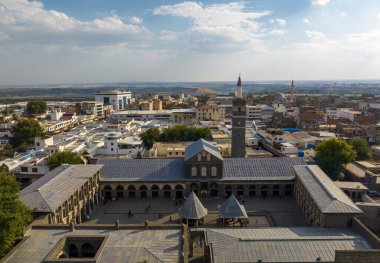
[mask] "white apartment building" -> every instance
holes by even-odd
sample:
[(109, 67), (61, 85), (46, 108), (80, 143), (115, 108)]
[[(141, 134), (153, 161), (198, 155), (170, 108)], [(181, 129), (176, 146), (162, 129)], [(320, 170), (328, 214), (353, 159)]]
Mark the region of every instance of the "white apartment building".
[(248, 119), (259, 120), (267, 120), (272, 118), (273, 114), (273, 113), (275, 109), (267, 105), (254, 105), (252, 106), (247, 106), (247, 117)]
[(346, 108), (341, 108), (337, 110), (337, 116), (338, 118), (342, 118), (350, 120), (352, 122), (354, 122), (356, 117), (361, 115), (361, 112)]
[(144, 150), (143, 141), (136, 137), (128, 136), (124, 138), (120, 132), (114, 132), (116, 133), (111, 133), (105, 136), (104, 141), (104, 147), (97, 149), (97, 154), (114, 155), (132, 155), (136, 156), (138, 153), (143, 154)]
[(106, 91), (102, 91), (95, 93), (95, 102), (99, 102), (106, 106), (109, 105), (113, 105), (113, 107), (115, 111), (119, 111), (126, 110), (128, 103), (129, 105), (132, 101), (132, 93), (131, 91), (121, 90), (110, 90)]

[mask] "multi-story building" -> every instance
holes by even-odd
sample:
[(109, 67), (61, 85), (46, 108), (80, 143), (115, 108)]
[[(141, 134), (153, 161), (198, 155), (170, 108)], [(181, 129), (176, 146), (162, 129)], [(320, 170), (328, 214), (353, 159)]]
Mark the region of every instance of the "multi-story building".
[(218, 121), (219, 119), (219, 110), (217, 105), (215, 104), (207, 104), (196, 108), (196, 120), (199, 121)]
[(113, 109), (116, 111), (126, 110), (127, 109), (127, 105), (131, 103), (132, 101), (132, 93), (131, 91), (121, 90), (110, 90), (106, 91), (102, 91), (95, 93), (95, 102), (99, 102), (104, 104), (102, 105), (113, 105)]

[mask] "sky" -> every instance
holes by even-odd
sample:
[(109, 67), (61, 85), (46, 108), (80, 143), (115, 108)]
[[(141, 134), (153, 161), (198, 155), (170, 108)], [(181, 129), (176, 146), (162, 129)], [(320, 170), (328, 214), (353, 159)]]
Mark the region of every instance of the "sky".
[(194, 1), (148, 0), (0, 0), (0, 85), (28, 84), (133, 82), (226, 81), (236, 80), (240, 72), (243, 80), (255, 81), (262, 80), (285, 80), (380, 79), (380, 0), (281, 0), (219, 1), (214, 0)]

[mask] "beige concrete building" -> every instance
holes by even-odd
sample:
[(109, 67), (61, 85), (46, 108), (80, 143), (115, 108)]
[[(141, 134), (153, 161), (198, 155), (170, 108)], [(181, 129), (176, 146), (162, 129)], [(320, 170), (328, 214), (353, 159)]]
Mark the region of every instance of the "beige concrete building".
[(43, 177), (21, 191), (20, 196), (21, 201), (31, 209), (36, 216), (40, 215), (45, 217), (50, 224), (69, 224), (70, 222), (81, 223), (83, 219), (90, 215), (92, 211), (99, 202), (99, 172), (103, 165), (69, 165), (59, 167), (50, 172)]

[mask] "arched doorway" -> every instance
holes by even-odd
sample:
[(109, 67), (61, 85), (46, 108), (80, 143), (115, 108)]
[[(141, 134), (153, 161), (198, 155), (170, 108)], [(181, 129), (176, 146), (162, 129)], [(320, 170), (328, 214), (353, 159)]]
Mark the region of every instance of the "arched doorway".
[(272, 189), (274, 191), (272, 193), (274, 197), (278, 197), (280, 194), (280, 186), (278, 185), (274, 185)]
[(164, 198), (171, 198), (171, 190), (172, 190), (170, 186), (171, 185), (166, 185), (163, 187), (164, 193)]
[(159, 196), (159, 187), (157, 185), (153, 185), (151, 188), (151, 192), (152, 198), (158, 198)]
[(285, 188), (285, 196), (291, 197), (293, 192), (293, 188), (292, 185), (286, 185)]
[(182, 199), (183, 197), (183, 189), (184, 189), (182, 185), (176, 185), (175, 188), (175, 193), (176, 193), (175, 195), (176, 199)]
[(198, 185), (194, 183), (190, 185), (190, 190), (193, 191), (197, 196), (198, 194)]
[(107, 185), (103, 188), (105, 200), (107, 201), (112, 199), (112, 187), (108, 185)]
[(94, 247), (90, 244), (88, 243), (84, 243), (81, 248), (82, 252), (82, 258), (91, 258), (95, 256), (95, 251)]
[(124, 187), (120, 185), (119, 184), (116, 188), (117, 197), (119, 200), (119, 198), (123, 199), (124, 195)]
[(218, 185), (215, 183), (211, 183), (210, 186), (210, 196), (214, 197), (218, 196)]
[(140, 191), (140, 197), (143, 198), (147, 198), (147, 190), (148, 190), (147, 186), (143, 185), (142, 186), (141, 185), (139, 189)]
[(249, 188), (249, 196), (251, 197), (255, 197), (256, 195), (256, 189), (255, 185), (250, 185)]
[(268, 189), (267, 185), (262, 185), (260, 189), (260, 196), (264, 198), (266, 198), (268, 194)]
[(238, 185), (237, 188), (236, 196), (239, 198), (244, 197), (244, 186), (242, 185)]
[(79, 257), (78, 249), (76, 245), (74, 244), (70, 244), (69, 247), (69, 252), (68, 250), (69, 254), (68, 252), (70, 258), (74, 258)]
[(131, 198), (135, 198), (136, 196), (136, 187), (132, 185), (130, 185), (127, 190), (128, 190), (128, 197)]
[(226, 185), (225, 188), (225, 196), (227, 199), (230, 195), (231, 197), (232, 191), (232, 186), (228, 185)]

